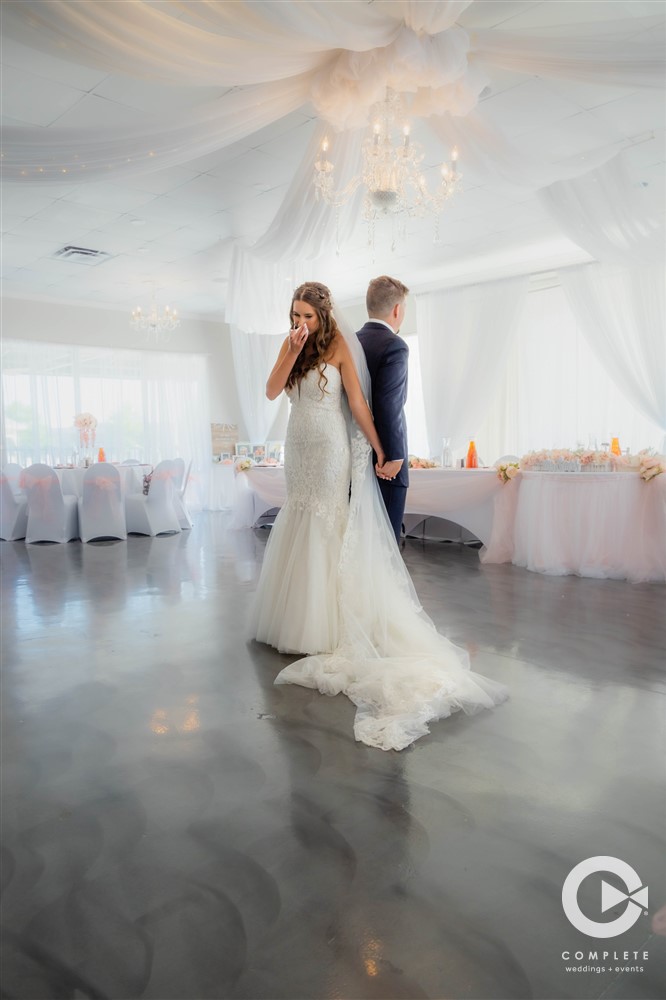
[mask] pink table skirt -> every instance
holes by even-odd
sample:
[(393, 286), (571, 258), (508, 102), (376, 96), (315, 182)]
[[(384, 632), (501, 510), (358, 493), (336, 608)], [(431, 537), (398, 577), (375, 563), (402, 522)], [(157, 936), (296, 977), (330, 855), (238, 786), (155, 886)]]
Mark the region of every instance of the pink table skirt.
[(646, 484), (637, 473), (567, 474), (526, 472), (521, 474), (513, 528), (513, 563), (533, 571), (553, 575), (575, 574), (579, 576), (629, 580), (633, 582), (666, 581), (666, 475), (661, 475)]
[[(405, 513), (445, 518), (471, 530), (484, 544), (479, 554), (483, 564), (511, 563), (539, 573), (629, 580), (633, 582), (666, 582), (666, 474), (646, 483), (635, 473), (551, 473), (525, 472), (509, 483), (501, 484), (494, 470), (411, 470)], [(283, 468), (254, 468), (236, 476), (235, 527), (250, 526), (268, 509), (281, 507), (286, 497)]]

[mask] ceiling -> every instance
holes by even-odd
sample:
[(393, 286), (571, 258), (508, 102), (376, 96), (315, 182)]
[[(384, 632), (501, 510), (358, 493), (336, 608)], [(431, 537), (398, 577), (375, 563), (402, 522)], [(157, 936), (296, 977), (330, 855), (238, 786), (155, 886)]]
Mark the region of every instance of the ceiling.
[[(4, 295), (127, 309), (147, 302), (154, 287), (160, 303), (176, 305), (184, 316), (223, 319), (232, 246), (237, 241), (248, 247), (268, 229), (317, 124), (314, 109), (307, 105), (237, 143), (184, 164), (111, 183), (3, 184), (2, 271)], [(377, 226), (374, 253), (368, 246), (366, 229), (361, 219), (353, 238), (318, 266), (340, 302), (360, 299), (372, 274), (392, 272), (415, 290), (524, 273), (537, 273), (591, 258), (564, 236), (542, 207), (533, 190), (500, 190), (490, 177), (465, 170), (465, 149), (459, 150), (465, 190), (449, 203), (441, 221), (441, 244), (434, 245), (430, 220), (412, 220), (406, 238), (390, 251), (390, 226)], [(562, 159), (605, 146), (625, 149), (632, 182), (650, 190), (663, 205), (665, 91), (559, 81), (497, 69), (480, 102), (483, 112), (524, 155), (546, 146), (551, 157)], [(28, 47), (3, 30), (2, 123), (53, 129), (148, 128), (152, 116), (184, 112), (225, 93), (225, 88), (182, 86), (137, 79)], [(458, 20), (465, 27), (496, 27), (542, 34), (560, 31), (564, 24), (573, 35), (577, 25), (666, 13), (666, 4), (658, 2), (529, 2), (473, 2)], [(94, 266), (52, 256), (67, 244), (102, 251), (110, 256)], [(426, 163), (434, 164), (448, 155), (430, 134), (414, 132), (426, 145)]]

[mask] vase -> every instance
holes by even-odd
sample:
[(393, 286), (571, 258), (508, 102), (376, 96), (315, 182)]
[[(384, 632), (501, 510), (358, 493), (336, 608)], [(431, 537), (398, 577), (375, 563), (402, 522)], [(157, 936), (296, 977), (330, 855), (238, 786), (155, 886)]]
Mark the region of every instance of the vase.
[(476, 447), (474, 440), (471, 440), (469, 444), (466, 460), (465, 464), (467, 468), (478, 468), (478, 457)]

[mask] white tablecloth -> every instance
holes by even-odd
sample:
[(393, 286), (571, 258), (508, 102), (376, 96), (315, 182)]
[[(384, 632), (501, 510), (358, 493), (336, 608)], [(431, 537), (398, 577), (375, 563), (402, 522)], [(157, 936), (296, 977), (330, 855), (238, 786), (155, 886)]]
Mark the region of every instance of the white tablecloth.
[[(142, 492), (143, 486), (143, 476), (151, 472), (153, 467), (149, 465), (115, 465), (120, 474), (121, 482), (121, 488), (124, 494)], [(87, 470), (83, 468), (55, 468), (55, 472), (60, 482), (63, 494), (82, 497), (83, 481), (84, 475)]]
[(214, 511), (229, 510), (233, 508), (236, 495), (234, 481), (235, 477), (233, 465), (225, 465), (221, 463), (211, 463), (211, 473), (209, 478), (207, 499), (203, 509)]
[[(407, 493), (405, 514), (411, 528), (425, 517), (439, 517), (459, 524), (468, 529), (488, 547), (491, 543), (495, 498), (501, 493), (502, 487), (494, 470), (416, 469), (410, 471), (410, 485)], [(283, 467), (254, 468), (236, 475), (236, 498), (234, 508), (234, 527), (250, 526), (269, 510), (281, 507), (287, 497)]]
[[(626, 579), (633, 581), (666, 581), (666, 474), (646, 483), (635, 473), (522, 473), (509, 484), (501, 484), (494, 470), (410, 470), (410, 485), (407, 496), (406, 514), (415, 524), (423, 516), (437, 516), (464, 526), (485, 543), (479, 558), (486, 564), (512, 562), (533, 571), (553, 575), (576, 574), (587, 577)], [(235, 476), (234, 527), (252, 526), (266, 511), (282, 506), (286, 493), (283, 468), (254, 468)]]
[(586, 577), (625, 579), (635, 582), (666, 580), (666, 475), (661, 475), (646, 484), (637, 473), (567, 474), (525, 472), (521, 474), (514, 524), (513, 564), (548, 575), (575, 574)]

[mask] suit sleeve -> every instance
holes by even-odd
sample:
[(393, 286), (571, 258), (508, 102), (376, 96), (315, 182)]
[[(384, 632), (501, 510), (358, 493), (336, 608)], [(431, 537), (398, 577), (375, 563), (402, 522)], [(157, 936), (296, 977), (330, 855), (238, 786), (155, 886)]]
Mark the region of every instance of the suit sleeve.
[(403, 409), (407, 396), (408, 368), (408, 348), (405, 342), (396, 337), (394, 343), (388, 348), (376, 370), (373, 386), (373, 418), (388, 461), (405, 458), (407, 454), (406, 430)]

